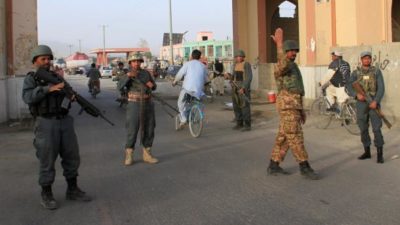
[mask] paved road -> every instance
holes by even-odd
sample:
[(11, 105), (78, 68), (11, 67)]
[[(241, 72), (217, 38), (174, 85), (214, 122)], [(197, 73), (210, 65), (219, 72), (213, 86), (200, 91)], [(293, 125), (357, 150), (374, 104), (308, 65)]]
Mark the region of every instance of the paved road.
[[(242, 224), (305, 224), (309, 225), (330, 224), (356, 225), (399, 224), (400, 160), (390, 160), (392, 156), (399, 154), (399, 127), (389, 131), (385, 130), (385, 164), (379, 165), (373, 160), (362, 162), (355, 159), (361, 152), (358, 137), (350, 135), (337, 124), (325, 131), (317, 130), (309, 125), (305, 127), (306, 146), (309, 152), (311, 165), (324, 177), (318, 181), (305, 180), (299, 174), (297, 165), (290, 153), (282, 166), (292, 174), (284, 177), (271, 177), (266, 175), (266, 167), (276, 131), (277, 121), (272, 105), (259, 105), (252, 107), (256, 117), (253, 131), (244, 133), (231, 130), (232, 112), (223, 109), (222, 102), (228, 98), (219, 99), (206, 107), (207, 121), (203, 135), (197, 139), (192, 138), (187, 130), (175, 132), (173, 121), (157, 106), (157, 122), (154, 154), (162, 161), (155, 166), (142, 163), (140, 151), (135, 152), (136, 163), (130, 167), (123, 166), (125, 132), (124, 127), (124, 110), (119, 108), (114, 100), (116, 95), (111, 80), (102, 80), (102, 94), (92, 102), (106, 111), (106, 115), (117, 125), (112, 127), (101, 120), (87, 115), (75, 116), (76, 129), (79, 139), (82, 162), (80, 170), (79, 185), (94, 197), (94, 201), (87, 203), (77, 203), (63, 200), (66, 187), (59, 164), (54, 189), (55, 196), (61, 206), (57, 211), (46, 211), (39, 205), (40, 189), (37, 183), (38, 162), (34, 156), (31, 130), (2, 127), (0, 131), (0, 172), (2, 181), (0, 187), (0, 225), (10, 225), (81, 225), (117, 225), (130, 224), (147, 225)], [(81, 93), (88, 97), (85, 78), (73, 77), (70, 81)], [(172, 90), (162, 83), (159, 88), (164, 95), (175, 96), (178, 90)], [(71, 113), (75, 115), (79, 109), (76, 105)]]

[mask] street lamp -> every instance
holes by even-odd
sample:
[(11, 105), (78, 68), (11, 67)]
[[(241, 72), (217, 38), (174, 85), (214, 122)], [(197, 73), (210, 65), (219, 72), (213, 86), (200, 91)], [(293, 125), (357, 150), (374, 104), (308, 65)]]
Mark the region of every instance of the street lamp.
[(173, 53), (173, 37), (172, 20), (172, 5), (171, 0), (169, 0), (169, 15), (170, 19), (169, 17), (170, 23), (170, 34), (169, 36), (170, 42), (171, 60), (170, 58), (171, 62), (171, 66), (172, 65), (174, 64)]
[(80, 39), (78, 39), (79, 45), (79, 52), (82, 52), (81, 43), (82, 40)]
[(72, 55), (72, 49), (73, 45), (71, 44), (68, 45), (69, 49), (69, 55)]
[(102, 25), (103, 35), (103, 58), (102, 62), (103, 66), (106, 66), (105, 62), (106, 63), (105, 47), (106, 43), (105, 45), (105, 30), (107, 26), (108, 25)]

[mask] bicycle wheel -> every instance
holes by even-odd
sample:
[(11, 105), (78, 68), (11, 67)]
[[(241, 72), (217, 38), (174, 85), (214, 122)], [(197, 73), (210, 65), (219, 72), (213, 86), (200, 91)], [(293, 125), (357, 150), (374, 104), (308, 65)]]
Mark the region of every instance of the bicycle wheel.
[(360, 131), (357, 122), (357, 117), (355, 103), (346, 103), (348, 104), (344, 104), (342, 113), (343, 123), (348, 132), (354, 135), (360, 135)]
[(189, 118), (189, 129), (192, 136), (196, 138), (199, 137), (202, 131), (203, 127), (203, 117), (202, 112), (199, 106), (197, 105), (193, 105), (190, 111)]
[(333, 115), (334, 114), (328, 111), (327, 110), (327, 103), (325, 99), (323, 98), (318, 98), (312, 103), (310, 111), (311, 115), (311, 118), (317, 128), (321, 129), (325, 129), (330, 125)]

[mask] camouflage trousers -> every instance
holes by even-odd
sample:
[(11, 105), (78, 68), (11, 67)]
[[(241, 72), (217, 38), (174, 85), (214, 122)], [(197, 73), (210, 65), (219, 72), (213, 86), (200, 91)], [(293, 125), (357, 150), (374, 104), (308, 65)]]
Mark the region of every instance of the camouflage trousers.
[(301, 124), (301, 115), (300, 110), (290, 109), (285, 110), (280, 110), (279, 112), (280, 120), (279, 129), (272, 152), (271, 159), (276, 162), (280, 162), (283, 161), (290, 147), (292, 153), (295, 158), (297, 162), (302, 162), (308, 160), (308, 155), (305, 149), (304, 144), (304, 138), (302, 129)]

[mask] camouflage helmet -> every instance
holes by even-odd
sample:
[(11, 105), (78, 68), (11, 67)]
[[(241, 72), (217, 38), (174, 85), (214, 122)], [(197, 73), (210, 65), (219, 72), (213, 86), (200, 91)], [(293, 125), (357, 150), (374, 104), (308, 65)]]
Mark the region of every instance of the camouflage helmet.
[(297, 52), (299, 51), (299, 47), (297, 42), (293, 40), (286, 40), (285, 42), (284, 40), (283, 47), (284, 52), (286, 52), (292, 50), (296, 50)]
[(245, 57), (245, 52), (243, 50), (239, 49), (237, 50), (235, 50), (234, 55), (234, 57)]
[(31, 59), (32, 63), (34, 63), (37, 57), (46, 55), (50, 56), (50, 59), (53, 60), (53, 55), (52, 51), (50, 47), (46, 45), (39, 45), (33, 49), (31, 53)]
[(137, 61), (135, 60), (139, 61), (144, 62), (143, 55), (141, 53), (137, 52), (135, 52), (135, 53), (131, 55), (128, 59), (128, 63), (130, 63), (132, 61)]

